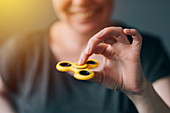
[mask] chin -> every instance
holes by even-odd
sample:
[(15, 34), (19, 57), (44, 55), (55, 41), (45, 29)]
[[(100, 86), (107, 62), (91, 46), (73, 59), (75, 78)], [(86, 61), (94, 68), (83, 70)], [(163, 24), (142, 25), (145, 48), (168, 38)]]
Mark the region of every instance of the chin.
[(77, 32), (84, 35), (93, 35), (98, 32), (100, 32), (98, 31), (102, 29), (102, 28), (100, 24), (95, 25), (97, 24), (75, 24), (71, 26), (73, 27), (72, 28)]

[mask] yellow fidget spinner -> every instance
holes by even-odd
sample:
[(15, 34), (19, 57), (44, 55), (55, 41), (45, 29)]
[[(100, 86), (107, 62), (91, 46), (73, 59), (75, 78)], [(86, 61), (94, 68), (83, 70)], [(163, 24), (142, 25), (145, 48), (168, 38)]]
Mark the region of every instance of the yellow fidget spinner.
[(82, 65), (78, 65), (78, 62), (72, 63), (68, 61), (63, 61), (59, 62), (56, 66), (56, 69), (63, 72), (68, 71), (72, 71), (74, 72), (74, 76), (76, 79), (83, 80), (88, 80), (93, 78), (94, 76), (94, 72), (89, 69), (96, 68), (99, 64), (100, 63), (96, 60), (92, 59), (88, 59), (86, 63), (87, 64)]

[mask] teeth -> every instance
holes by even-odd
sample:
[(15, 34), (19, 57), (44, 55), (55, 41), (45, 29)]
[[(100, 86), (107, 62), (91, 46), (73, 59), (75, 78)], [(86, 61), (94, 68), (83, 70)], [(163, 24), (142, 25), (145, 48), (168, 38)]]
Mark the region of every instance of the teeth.
[(88, 13), (80, 13), (74, 14), (78, 17), (81, 18), (87, 18), (93, 15), (95, 13), (91, 12), (86, 12)]

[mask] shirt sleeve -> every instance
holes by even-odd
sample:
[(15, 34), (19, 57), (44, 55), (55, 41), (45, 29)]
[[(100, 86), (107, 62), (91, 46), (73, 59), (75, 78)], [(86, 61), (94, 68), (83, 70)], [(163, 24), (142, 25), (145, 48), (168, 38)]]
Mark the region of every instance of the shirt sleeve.
[(170, 60), (168, 55), (165, 49), (160, 40), (155, 38), (151, 38), (147, 36), (143, 36), (143, 44), (141, 52), (141, 59), (144, 72), (147, 79), (152, 83), (157, 80), (159, 79), (170, 75)]
[(4, 83), (9, 90), (15, 92), (23, 87), (24, 84), (27, 79), (28, 75), (31, 75), (33, 71), (38, 72), (40, 67), (40, 66), (35, 63), (40, 61), (38, 60), (41, 59), (42, 59), (41, 54), (43, 54), (44, 42), (44, 37), (46, 40), (47, 36), (47, 32), (45, 31), (37, 31), (26, 34), (20, 34), (15, 37), (12, 38), (7, 41), (2, 45), (0, 47), (0, 76), (1, 76)]
[(1, 46), (0, 51), (0, 75), (5, 85), (8, 89), (8, 90), (13, 92), (17, 92), (18, 87), (20, 82), (21, 82), (20, 79), (21, 79), (22, 71), (21, 66), (22, 68), (22, 61), (21, 63), (22, 58), (20, 52), (21, 48), (19, 42), (18, 44), (18, 39), (14, 38), (15, 39), (10, 39)]

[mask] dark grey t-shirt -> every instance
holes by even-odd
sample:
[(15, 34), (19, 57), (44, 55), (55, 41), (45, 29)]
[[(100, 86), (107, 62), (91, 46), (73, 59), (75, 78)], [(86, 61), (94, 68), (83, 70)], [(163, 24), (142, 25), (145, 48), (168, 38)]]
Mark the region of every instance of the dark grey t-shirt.
[[(57, 62), (53, 56), (49, 48), (48, 42), (48, 36), (46, 32), (38, 32), (27, 36), (23, 38), (16, 38), (10, 40), (2, 46), (0, 53), (0, 73), (4, 82), (7, 87), (9, 91), (9, 97), (14, 108), (20, 113), (137, 113), (136, 109), (131, 101), (122, 93), (118, 91), (112, 91), (99, 84), (87, 81), (80, 81), (75, 79), (67, 73), (59, 72), (54, 68)], [(141, 52), (141, 60), (144, 71), (147, 78), (150, 82), (153, 82), (160, 78), (164, 77), (170, 73), (169, 66), (170, 68), (170, 63), (168, 57), (163, 48), (159, 40), (154, 38), (148, 35), (143, 35), (143, 44)]]

